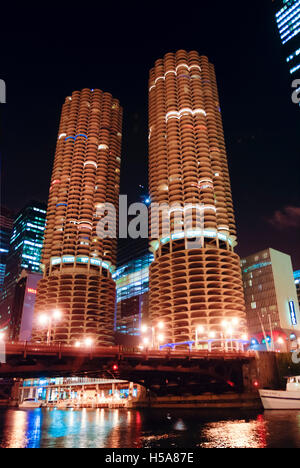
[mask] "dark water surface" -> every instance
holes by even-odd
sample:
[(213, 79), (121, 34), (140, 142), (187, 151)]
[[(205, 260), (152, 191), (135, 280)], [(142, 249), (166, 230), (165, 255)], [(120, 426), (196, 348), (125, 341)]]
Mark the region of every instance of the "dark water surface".
[(101, 409), (95, 410), (21, 409), (0, 409), (0, 448), (85, 448), (178, 448), (210, 448), (221, 447), (246, 448), (286, 447), (300, 448), (300, 411), (251, 412), (236, 410), (167, 410), (163, 409), (149, 410), (107, 410)]

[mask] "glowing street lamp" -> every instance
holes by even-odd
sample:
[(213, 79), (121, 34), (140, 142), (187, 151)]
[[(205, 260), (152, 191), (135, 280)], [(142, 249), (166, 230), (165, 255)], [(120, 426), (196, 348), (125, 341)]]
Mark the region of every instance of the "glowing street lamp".
[(198, 325), (197, 327), (196, 325), (195, 334), (195, 346), (197, 350), (199, 346), (198, 343), (199, 339), (199, 335), (203, 335), (205, 333), (205, 329), (204, 326), (200, 325)]
[(93, 345), (93, 341), (92, 339), (88, 337), (88, 338), (85, 339), (84, 343), (86, 347), (91, 347)]
[[(164, 329), (165, 325), (161, 320), (156, 326), (152, 326), (151, 329), (149, 327), (145, 324), (141, 326), (141, 333), (146, 333), (150, 331), (151, 330), (151, 334), (152, 348), (155, 348), (157, 344), (158, 344), (164, 341), (164, 335), (161, 334), (157, 336), (157, 329), (160, 330)], [(148, 345), (150, 341), (150, 337), (145, 337), (143, 340), (143, 347)]]
[(47, 344), (50, 344), (51, 340), (52, 325), (53, 321), (58, 321), (61, 319), (62, 315), (60, 311), (58, 310), (54, 310), (52, 314), (49, 315), (45, 314), (40, 315), (38, 320), (41, 326), (48, 326), (47, 335)]

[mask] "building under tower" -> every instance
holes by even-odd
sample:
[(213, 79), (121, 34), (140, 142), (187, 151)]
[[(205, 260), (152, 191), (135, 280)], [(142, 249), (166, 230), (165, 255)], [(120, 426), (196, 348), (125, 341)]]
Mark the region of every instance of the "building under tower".
[(97, 226), (103, 215), (98, 213), (105, 203), (110, 203), (118, 210), (120, 174), (120, 164), (122, 129), (122, 110), (118, 100), (100, 90), (83, 89), (66, 98), (62, 111), (50, 188), (47, 215), (47, 221), (42, 262), (44, 266), (44, 275), (38, 286), (35, 313), (36, 326), (35, 339), (44, 340), (45, 331), (39, 329), (38, 320), (39, 314), (49, 314), (58, 309), (61, 314), (61, 320), (55, 323), (52, 332), (52, 341), (70, 344), (89, 338), (97, 345), (112, 345), (114, 333), (115, 284), (112, 278), (112, 273), (116, 264), (116, 238), (100, 238), (97, 234)]
[[(151, 233), (151, 244), (155, 259), (150, 268), (150, 314), (154, 325), (159, 321), (164, 321), (164, 341), (170, 343), (180, 343), (194, 340), (197, 328), (201, 327), (205, 336), (224, 337), (229, 329), (232, 335), (238, 338), (246, 332), (245, 309), (239, 257), (234, 251), (236, 244), (236, 232), (230, 182), (224, 138), (221, 113), (214, 67), (207, 58), (194, 52), (181, 51), (166, 54), (163, 59), (157, 60), (150, 72), (149, 89), (149, 185), (151, 202), (169, 205), (170, 226), (169, 235), (162, 234), (166, 219), (160, 218), (159, 235)], [(189, 203), (192, 225), (180, 225), (173, 216), (175, 212), (184, 211)], [(200, 211), (201, 225), (193, 228), (196, 210)], [(173, 212), (172, 205), (178, 205)]]

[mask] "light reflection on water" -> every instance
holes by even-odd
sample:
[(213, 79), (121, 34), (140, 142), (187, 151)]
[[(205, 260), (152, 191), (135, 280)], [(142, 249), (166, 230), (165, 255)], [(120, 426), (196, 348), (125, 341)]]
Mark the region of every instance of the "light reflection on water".
[(89, 410), (29, 409), (25, 410), (15, 409), (0, 409), (0, 448), (36, 448), (40, 447), (91, 448), (98, 447), (123, 448), (166, 448), (170, 447), (193, 448), (201, 447), (205, 448), (226, 447), (240, 448), (295, 447), (300, 448), (300, 411), (280, 411), (260, 413), (243, 411), (197, 410), (141, 410), (105, 409)]

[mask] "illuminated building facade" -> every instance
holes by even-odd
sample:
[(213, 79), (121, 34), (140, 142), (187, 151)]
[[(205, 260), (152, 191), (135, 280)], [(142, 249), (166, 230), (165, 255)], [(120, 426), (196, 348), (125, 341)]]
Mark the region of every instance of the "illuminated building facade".
[(10, 240), (13, 223), (13, 216), (12, 212), (5, 207), (1, 205), (0, 218), (0, 292), (2, 291), (5, 275), (6, 266), (7, 258), (9, 251)]
[(266, 249), (241, 260), (244, 285), (248, 328), (252, 339), (257, 340), (257, 344), (265, 343), (264, 331), (269, 341), (273, 332), (274, 342), (280, 337), (286, 340), (291, 337), (300, 338), (300, 317), (298, 299), (294, 280), (291, 260), (290, 256), (273, 249)]
[(3, 290), (1, 295), (0, 316), (1, 314), (0, 328), (4, 328), (7, 330), (13, 319), (13, 304), (15, 293), (16, 284), (23, 270), (34, 273), (41, 273), (40, 267), (46, 219), (46, 206), (41, 202), (31, 201), (24, 207), (14, 220), (10, 243), (9, 253), (7, 259), (6, 271)]
[[(111, 279), (116, 263), (116, 238), (103, 239), (97, 235), (97, 226), (103, 215), (99, 213), (104, 203), (112, 203), (118, 212), (122, 126), (122, 109), (118, 101), (109, 94), (97, 89), (93, 90), (83, 89), (67, 97), (63, 105), (53, 168), (47, 212), (47, 223), (43, 253), (44, 276), (38, 286), (35, 311), (35, 321), (41, 313), (46, 314), (58, 309), (63, 316), (52, 332), (53, 341), (71, 344), (86, 338), (92, 339), (96, 345), (113, 345), (114, 338), (115, 282)], [(44, 334), (36, 322), (34, 338), (43, 340)]]
[(52, 407), (55, 404), (62, 408), (64, 402), (68, 404), (68, 407), (91, 407), (95, 408), (100, 407), (108, 407), (114, 398), (115, 403), (123, 401), (125, 403), (128, 398), (137, 398), (141, 392), (141, 387), (134, 383), (116, 379), (94, 379), (86, 377), (61, 377), (57, 378), (41, 378), (25, 380), (19, 390), (19, 404), (28, 398), (45, 403), (50, 403)]
[(284, 52), (291, 76), (296, 78), (300, 76), (300, 0), (281, 0), (276, 2), (275, 1), (276, 9), (276, 21), (281, 41), (284, 48)]
[(117, 333), (133, 336), (139, 336), (142, 320), (148, 321), (149, 296), (148, 298), (149, 284), (149, 268), (154, 258), (152, 253), (146, 253), (141, 257), (130, 260), (125, 264), (119, 267), (114, 274), (114, 278), (116, 282), (117, 294), (115, 329)]
[[(150, 268), (150, 312), (153, 325), (160, 321), (164, 322), (165, 341), (170, 343), (187, 342), (195, 339), (195, 331), (198, 326), (203, 326), (207, 333), (215, 333), (218, 338), (223, 331), (222, 326), (226, 320), (239, 319), (235, 334), (245, 333), (245, 309), (239, 257), (234, 251), (236, 244), (236, 231), (229, 175), (218, 92), (214, 67), (207, 58), (194, 52), (181, 51), (166, 54), (163, 59), (157, 60), (150, 72), (149, 87), (149, 188), (152, 203), (176, 204), (183, 211), (188, 203), (195, 208), (201, 206), (202, 220), (200, 229), (179, 230), (171, 213), (169, 235), (163, 236), (164, 219), (160, 224), (158, 235), (150, 232), (151, 246), (155, 259)], [(192, 246), (190, 241), (195, 238), (198, 242)]]

